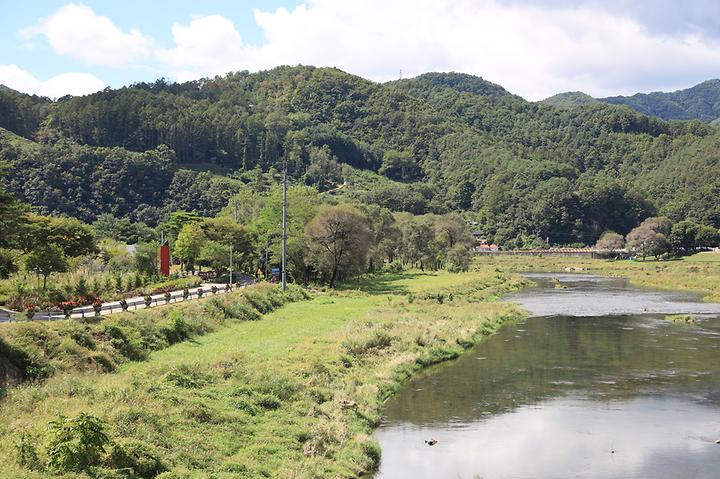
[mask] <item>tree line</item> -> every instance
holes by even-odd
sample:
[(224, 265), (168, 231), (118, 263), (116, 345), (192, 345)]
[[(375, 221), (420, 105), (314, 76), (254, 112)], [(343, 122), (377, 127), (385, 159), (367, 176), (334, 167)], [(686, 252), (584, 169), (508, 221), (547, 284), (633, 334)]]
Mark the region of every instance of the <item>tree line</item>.
[(616, 105), (592, 104), (567, 109), (529, 102), (477, 77), (457, 74), (427, 74), (414, 79), (378, 84), (331, 68), (281, 67), (257, 73), (240, 72), (179, 84), (159, 80), (80, 97), (66, 97), (54, 102), (0, 88), (0, 126), (34, 141), (22, 143), (0, 134), (0, 156), (14, 166), (8, 176), (8, 187), (40, 214), (66, 214), (91, 222), (104, 213), (156, 226), (178, 209), (212, 216), (223, 207), (222, 199), (243, 185), (263, 190), (284, 162), (292, 179), (326, 192), (347, 184), (339, 193), (350, 200), (418, 215), (468, 211), (488, 239), (515, 247), (546, 240), (554, 244), (593, 244), (604, 230), (614, 230), (624, 235), (645, 217), (664, 215), (676, 222), (687, 219), (716, 227), (720, 226), (720, 209), (711, 198), (720, 186), (714, 173), (720, 136), (713, 127), (700, 122), (662, 121)]

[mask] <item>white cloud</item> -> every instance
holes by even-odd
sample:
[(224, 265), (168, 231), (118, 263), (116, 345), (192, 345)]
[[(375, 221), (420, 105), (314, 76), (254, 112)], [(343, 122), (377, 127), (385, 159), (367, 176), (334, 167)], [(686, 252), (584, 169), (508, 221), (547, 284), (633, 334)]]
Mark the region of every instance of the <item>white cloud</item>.
[(176, 78), (188, 79), (240, 69), (256, 70), (284, 64), (307, 64), (333, 66), (379, 81), (397, 78), (400, 69), (408, 76), (430, 71), (459, 71), (479, 75), (529, 99), (540, 99), (561, 91), (580, 90), (599, 96), (653, 89), (681, 87), (715, 76), (720, 69), (720, 43), (715, 39), (699, 36), (663, 35), (651, 32), (629, 17), (603, 10), (599, 6), (542, 8), (525, 4), (508, 5), (496, 0), (368, 0), (362, 1), (309, 0), (292, 10), (280, 9), (273, 12), (255, 11), (255, 19), (265, 34), (266, 42), (257, 46), (245, 44), (231, 21), (219, 15), (193, 19), (188, 26), (173, 25), (174, 48), (157, 51), (157, 58), (171, 69)]
[(105, 86), (104, 82), (95, 76), (85, 73), (77, 73), (73, 72), (60, 74), (53, 77), (45, 81), (39, 80), (31, 74), (21, 69), (17, 65), (0, 65), (0, 83), (10, 88), (26, 93), (56, 98), (69, 94), (74, 95), (82, 95), (92, 93), (103, 89)]
[[(189, 66), (196, 71), (200, 71), (204, 74), (211, 74), (224, 73), (233, 69), (237, 62), (244, 57), (246, 51), (240, 35), (231, 21), (219, 15), (194, 18), (187, 27), (176, 23), (172, 27), (172, 35), (176, 46), (172, 49), (158, 49), (155, 54), (160, 61), (172, 67), (181, 67)], [(188, 78), (197, 77), (192, 71), (176, 73), (179, 78)]]
[(70, 3), (64, 6), (51, 16), (41, 20), (36, 25), (20, 32), (22, 37), (29, 39), (39, 34), (44, 36), (56, 53), (79, 59), (89, 64), (120, 67), (136, 64), (148, 58), (151, 55), (153, 40), (134, 29), (127, 34), (117, 28), (109, 18), (95, 14), (93, 10), (87, 6)]

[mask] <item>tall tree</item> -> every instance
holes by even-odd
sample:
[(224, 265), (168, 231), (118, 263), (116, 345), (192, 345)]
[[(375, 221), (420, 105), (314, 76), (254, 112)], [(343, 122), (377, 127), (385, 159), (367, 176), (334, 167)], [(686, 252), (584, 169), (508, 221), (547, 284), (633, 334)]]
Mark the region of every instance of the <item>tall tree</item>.
[(308, 224), (305, 228), (305, 236), (308, 249), (308, 253), (306, 261), (327, 279), (330, 287), (334, 287), (337, 279), (355, 274), (364, 270), (371, 241), (371, 233), (367, 218), (356, 208), (346, 205), (338, 205), (321, 210)]
[(58, 246), (53, 244), (45, 244), (37, 247), (26, 256), (25, 260), (27, 270), (36, 272), (43, 277), (43, 289), (46, 289), (47, 279), (49, 275), (55, 272), (63, 272), (67, 270), (68, 264), (62, 249)]
[(18, 201), (11, 193), (6, 190), (3, 177), (5, 170), (4, 166), (0, 163), (0, 248), (9, 248), (19, 246), (22, 241), (24, 227), (27, 220), (26, 214), (28, 209)]
[(602, 251), (611, 252), (622, 249), (625, 243), (623, 236), (615, 232), (611, 231), (605, 231), (601, 236), (595, 245), (598, 250)]
[(198, 223), (191, 222), (185, 224), (180, 231), (174, 246), (174, 255), (182, 260), (185, 264), (185, 271), (194, 271), (194, 265), (200, 253), (203, 244), (206, 240), (206, 236)]
[(626, 243), (629, 249), (644, 259), (648, 256), (653, 256), (657, 259), (663, 254), (669, 251), (670, 244), (664, 234), (656, 232), (650, 227), (646, 225), (644, 226), (639, 226), (627, 234)]
[(66, 257), (77, 257), (97, 252), (96, 238), (94, 228), (74, 218), (64, 217), (52, 217), (33, 215), (29, 216), (28, 239), (25, 245), (28, 250), (47, 244), (57, 245)]

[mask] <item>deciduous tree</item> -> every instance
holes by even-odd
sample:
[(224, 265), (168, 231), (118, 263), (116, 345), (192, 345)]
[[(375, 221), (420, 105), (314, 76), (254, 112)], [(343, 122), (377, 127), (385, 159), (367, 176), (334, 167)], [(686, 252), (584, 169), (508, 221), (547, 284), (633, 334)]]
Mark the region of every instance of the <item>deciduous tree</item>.
[(305, 236), (308, 249), (307, 262), (327, 279), (330, 287), (334, 287), (337, 279), (359, 273), (365, 269), (367, 256), (371, 241), (371, 233), (367, 218), (356, 208), (346, 205), (338, 205), (321, 210), (305, 227)]
[(613, 252), (622, 249), (625, 245), (625, 241), (623, 236), (613, 231), (605, 231), (601, 236), (595, 245), (598, 250), (608, 252)]
[(174, 246), (174, 255), (182, 260), (185, 264), (186, 271), (194, 271), (194, 264), (199, 255), (203, 244), (207, 239), (202, 229), (198, 223), (192, 222), (185, 224), (180, 231)]
[(27, 270), (36, 272), (43, 277), (43, 289), (46, 289), (47, 277), (54, 272), (62, 272), (67, 271), (68, 264), (62, 249), (58, 246), (54, 244), (46, 244), (35, 247), (26, 257), (25, 260)]

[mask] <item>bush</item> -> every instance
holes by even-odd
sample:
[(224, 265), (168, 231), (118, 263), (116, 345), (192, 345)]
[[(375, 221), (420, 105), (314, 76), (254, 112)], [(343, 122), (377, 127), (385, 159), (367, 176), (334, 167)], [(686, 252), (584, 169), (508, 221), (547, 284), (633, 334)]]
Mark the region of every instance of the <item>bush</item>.
[(446, 267), (448, 271), (456, 273), (461, 272), (465, 272), (469, 270), (471, 259), (471, 253), (469, 249), (463, 245), (457, 244), (447, 252)]
[(169, 382), (181, 387), (190, 389), (195, 388), (199, 388), (203, 386), (207, 383), (207, 377), (198, 372), (194, 369), (187, 365), (182, 365), (177, 368), (166, 375), (166, 380)]
[(37, 448), (37, 438), (27, 433), (21, 433), (15, 443), (18, 464), (25, 468), (32, 470), (38, 470), (42, 469), (43, 465), (38, 455)]
[(131, 469), (134, 476), (146, 479), (151, 479), (167, 470), (158, 458), (158, 454), (154, 447), (142, 441), (133, 439), (121, 439), (112, 445), (109, 455), (109, 461), (112, 466), (117, 469)]
[(169, 313), (170, 325), (163, 328), (163, 332), (169, 344), (173, 344), (184, 340), (190, 337), (190, 329), (187, 323), (181, 315), (180, 311), (172, 311)]
[(392, 338), (386, 331), (374, 331), (363, 336), (355, 337), (349, 339), (343, 342), (343, 346), (350, 355), (358, 357), (369, 353), (374, 350), (382, 350), (392, 345)]
[(260, 407), (267, 410), (273, 410), (278, 409), (281, 405), (281, 400), (276, 396), (272, 394), (259, 394), (255, 399), (255, 403)]
[(386, 268), (384, 268), (386, 272), (395, 274), (400, 273), (403, 271), (403, 264), (398, 261), (394, 261), (384, 267)]
[(48, 430), (47, 445), (47, 451), (50, 467), (55, 470), (61, 472), (73, 471), (78, 472), (85, 471), (90, 467), (99, 465), (101, 456), (105, 451), (105, 447), (110, 442), (104, 431), (105, 425), (101, 419), (83, 413), (74, 418), (59, 417), (50, 423)]
[(259, 392), (275, 396), (281, 400), (286, 401), (290, 400), (302, 389), (302, 385), (296, 380), (289, 376), (275, 374), (273, 375), (261, 373), (256, 381), (258, 385), (257, 388)]

